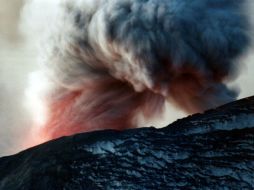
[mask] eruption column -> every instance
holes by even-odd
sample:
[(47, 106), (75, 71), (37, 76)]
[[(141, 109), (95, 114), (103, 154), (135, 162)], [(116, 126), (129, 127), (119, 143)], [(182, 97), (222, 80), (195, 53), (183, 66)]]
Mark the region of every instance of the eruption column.
[(43, 75), (49, 86), (35, 95), (41, 98), (47, 116), (38, 133), (46, 140), (76, 133), (108, 128), (115, 129), (122, 129), (138, 127), (138, 117), (150, 118), (159, 116), (163, 109), (165, 101), (169, 101), (174, 105), (188, 113), (198, 112), (233, 100), (237, 97), (237, 92), (227, 87), (226, 81), (236, 74), (238, 66), (236, 60), (247, 48), (249, 44), (249, 24), (245, 9), (247, 1), (231, 0), (126, 0), (65, 0), (57, 4), (54, 10), (58, 13), (48, 26), (49, 31), (42, 44), (41, 61), (41, 71), (37, 72)]

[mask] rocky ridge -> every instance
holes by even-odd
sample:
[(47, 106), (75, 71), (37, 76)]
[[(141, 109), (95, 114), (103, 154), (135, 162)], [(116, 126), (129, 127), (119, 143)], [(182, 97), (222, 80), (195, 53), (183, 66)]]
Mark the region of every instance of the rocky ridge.
[(12, 156), (0, 158), (0, 190), (22, 190), (39, 190), (46, 189), (50, 190), (61, 189), (69, 190), (121, 189), (242, 189), (254, 189), (254, 97), (249, 97), (205, 112), (201, 114), (196, 114), (177, 121), (162, 129), (150, 128), (142, 128), (123, 131), (108, 130), (79, 134), (54, 140), (29, 149)]

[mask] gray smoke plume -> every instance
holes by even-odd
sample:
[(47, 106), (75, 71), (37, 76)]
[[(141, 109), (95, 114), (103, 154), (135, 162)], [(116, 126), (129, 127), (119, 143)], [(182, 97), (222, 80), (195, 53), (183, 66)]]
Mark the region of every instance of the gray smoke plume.
[[(188, 113), (200, 112), (206, 109), (234, 100), (237, 96), (237, 91), (227, 87), (226, 83), (237, 75), (239, 66), (238, 59), (247, 49), (250, 44), (250, 39), (249, 35), (250, 25), (247, 15), (246, 7), (249, 1), (229, 0), (92, 0), (65, 0), (63, 1), (54, 1), (53, 17), (48, 17), (45, 27), (37, 31), (43, 31), (44, 37), (41, 47), (41, 70), (33, 74), (32, 81), (29, 91), (34, 94), (34, 88), (43, 106), (43, 117), (40, 130), (40, 137), (46, 140), (64, 135), (107, 128), (121, 129), (137, 127), (140, 117), (145, 119), (159, 116), (164, 107), (165, 101), (170, 101), (172, 105), (176, 106)], [(36, 0), (29, 3), (24, 9), (25, 14), (34, 9)], [(31, 16), (25, 16), (28, 21)]]

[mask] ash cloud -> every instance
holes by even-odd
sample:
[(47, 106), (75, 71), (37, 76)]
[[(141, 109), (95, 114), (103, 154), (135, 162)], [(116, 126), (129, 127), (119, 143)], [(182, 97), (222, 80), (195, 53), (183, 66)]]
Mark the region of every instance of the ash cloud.
[[(41, 70), (33, 74), (32, 81), (43, 81), (43, 89), (35, 90), (34, 86), (41, 87), (36, 83), (30, 85), (28, 92), (37, 98), (42, 105), (44, 118), (36, 132), (42, 139), (47, 140), (61, 136), (81, 132), (108, 128), (121, 129), (137, 127), (140, 118), (148, 119), (159, 116), (163, 110), (166, 101), (188, 113), (200, 112), (236, 99), (238, 91), (227, 87), (227, 82), (233, 79), (237, 76), (240, 65), (238, 59), (250, 47), (250, 23), (247, 16), (246, 5), (250, 1), (226, 0), (197, 0), (193, 1), (183, 0), (86, 0), (74, 1), (68, 0), (51, 2), (35, 0), (27, 4), (24, 10), (23, 20), (32, 19), (40, 4), (51, 6), (53, 11), (43, 26), (39, 26), (36, 31), (43, 31), (40, 60)], [(28, 33), (28, 37), (34, 34)]]

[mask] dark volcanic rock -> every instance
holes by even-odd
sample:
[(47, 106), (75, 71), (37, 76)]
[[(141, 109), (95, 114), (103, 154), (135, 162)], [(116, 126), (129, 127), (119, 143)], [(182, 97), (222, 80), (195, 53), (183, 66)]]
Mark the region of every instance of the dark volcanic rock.
[(5, 157), (0, 159), (0, 189), (8, 190), (17, 189), (39, 190), (64, 189), (68, 190), (89, 189), (163, 189), (254, 189), (254, 97), (251, 97), (208, 111), (203, 114), (197, 114), (178, 121), (163, 129), (147, 128), (129, 130), (121, 132), (110, 130), (80, 134), (69, 137), (64, 137), (27, 150), (13, 156)]

